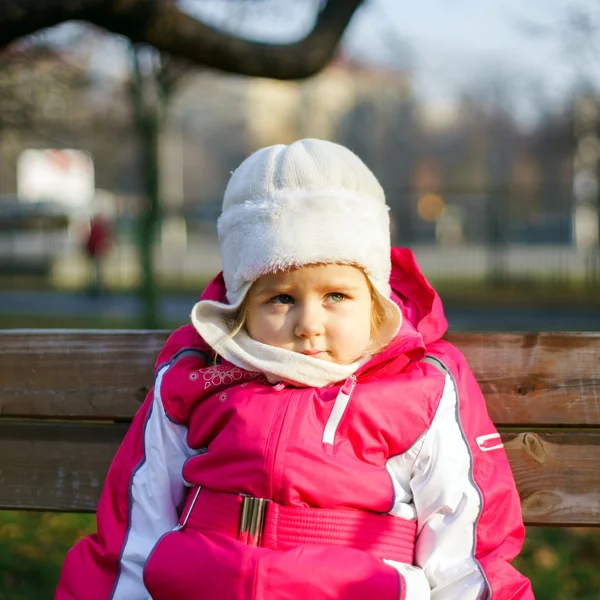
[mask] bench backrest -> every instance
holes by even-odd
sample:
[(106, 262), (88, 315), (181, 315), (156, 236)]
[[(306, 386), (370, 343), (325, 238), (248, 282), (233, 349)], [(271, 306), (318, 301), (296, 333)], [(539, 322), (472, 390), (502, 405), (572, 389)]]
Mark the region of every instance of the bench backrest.
[[(160, 331), (45, 330), (0, 330), (0, 508), (64, 511), (94, 511), (108, 467), (129, 422), (152, 384), (154, 362), (168, 334)], [(550, 334), (477, 334), (448, 334), (447, 339), (462, 349), (484, 392), (491, 416), (501, 432), (522, 500), (525, 522), (538, 525), (600, 525), (600, 333)]]

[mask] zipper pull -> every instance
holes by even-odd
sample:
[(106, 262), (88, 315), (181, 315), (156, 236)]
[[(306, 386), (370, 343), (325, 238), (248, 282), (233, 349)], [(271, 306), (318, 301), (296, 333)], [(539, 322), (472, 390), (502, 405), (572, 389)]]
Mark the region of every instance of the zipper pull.
[(352, 392), (357, 383), (357, 377), (353, 374), (347, 378), (341, 388), (340, 393), (344, 394), (349, 396)]

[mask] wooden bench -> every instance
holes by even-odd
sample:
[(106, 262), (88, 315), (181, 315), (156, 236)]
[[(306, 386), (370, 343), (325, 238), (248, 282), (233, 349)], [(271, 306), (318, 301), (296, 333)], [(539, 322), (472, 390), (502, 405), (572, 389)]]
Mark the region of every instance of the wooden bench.
[[(131, 419), (152, 384), (154, 362), (168, 334), (161, 331), (0, 330), (0, 509), (94, 512), (109, 463)], [(450, 334), (447, 338), (464, 352), (484, 391), (491, 415), (502, 434), (522, 500), (526, 524), (571, 526), (600, 525), (600, 333), (552, 334), (481, 334)]]

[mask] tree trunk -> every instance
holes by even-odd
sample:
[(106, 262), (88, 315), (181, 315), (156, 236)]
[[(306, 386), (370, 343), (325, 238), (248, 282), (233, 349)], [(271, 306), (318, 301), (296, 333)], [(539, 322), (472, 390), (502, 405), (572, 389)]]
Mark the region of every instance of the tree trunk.
[(154, 247), (160, 221), (159, 172), (159, 140), (162, 114), (158, 103), (146, 102), (143, 96), (144, 83), (140, 68), (137, 51), (133, 46), (131, 52), (133, 68), (132, 101), (141, 149), (141, 161), (143, 192), (142, 207), (137, 225), (137, 234), (141, 276), (138, 292), (142, 310), (139, 322), (144, 329), (158, 329), (160, 324), (157, 304), (158, 296), (155, 273), (154, 256)]
[(139, 224), (139, 247), (141, 274), (140, 291), (140, 299), (142, 303), (142, 326), (147, 329), (159, 329), (159, 319), (157, 303), (158, 297), (155, 274), (154, 255), (154, 247), (160, 221), (159, 176), (158, 153), (159, 124), (158, 119), (152, 119), (149, 114), (144, 120), (143, 129), (140, 133), (143, 145), (142, 152), (144, 175), (145, 201)]

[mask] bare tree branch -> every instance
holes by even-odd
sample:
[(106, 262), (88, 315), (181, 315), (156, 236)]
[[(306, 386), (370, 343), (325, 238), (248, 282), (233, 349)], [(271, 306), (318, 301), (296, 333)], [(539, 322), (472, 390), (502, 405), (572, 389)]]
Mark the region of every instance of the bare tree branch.
[(0, 48), (21, 37), (70, 19), (84, 20), (113, 32), (127, 36), (134, 42), (149, 44), (165, 52), (188, 59), (198, 64), (228, 72), (281, 79), (298, 79), (314, 75), (329, 62), (350, 19), (363, 0), (329, 0), (317, 17), (314, 28), (304, 39), (288, 44), (273, 44), (250, 41), (219, 30), (181, 11), (175, 2), (167, 0), (0, 0)]
[(85, 13), (106, 10), (113, 4), (113, 0), (0, 0), (0, 48), (24, 36), (35, 33), (41, 29), (53, 26), (72, 19), (85, 19)]

